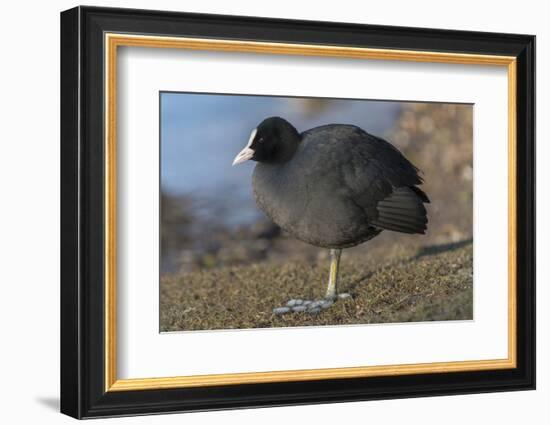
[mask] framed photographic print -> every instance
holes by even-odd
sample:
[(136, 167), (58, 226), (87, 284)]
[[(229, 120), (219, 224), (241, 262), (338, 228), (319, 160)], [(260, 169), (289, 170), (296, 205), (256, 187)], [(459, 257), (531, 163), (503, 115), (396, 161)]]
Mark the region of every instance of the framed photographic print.
[(61, 369), (61, 412), (79, 418), (530, 389), (535, 388), (534, 78), (535, 36), (119, 9), (79, 7), (61, 13), (61, 190), (62, 194)]

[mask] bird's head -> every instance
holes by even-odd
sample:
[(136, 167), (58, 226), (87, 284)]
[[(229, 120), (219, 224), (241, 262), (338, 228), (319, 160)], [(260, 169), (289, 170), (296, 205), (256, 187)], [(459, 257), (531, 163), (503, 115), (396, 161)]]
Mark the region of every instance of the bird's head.
[(252, 132), (245, 148), (240, 151), (233, 161), (233, 166), (249, 160), (268, 163), (280, 163), (288, 161), (294, 154), (297, 148), (301, 138), (296, 129), (287, 121), (279, 117), (270, 117), (261, 122)]

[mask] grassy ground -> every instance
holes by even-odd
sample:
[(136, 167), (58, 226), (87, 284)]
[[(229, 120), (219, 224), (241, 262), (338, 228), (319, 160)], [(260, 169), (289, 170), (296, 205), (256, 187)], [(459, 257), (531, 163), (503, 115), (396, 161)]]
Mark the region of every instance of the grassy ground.
[(266, 263), (245, 266), (220, 268), (165, 277), (161, 281), (160, 291), (161, 305), (161, 331), (232, 329), (324, 325), (335, 325), (443, 320), (472, 320), (472, 246), (470, 241), (455, 244), (418, 249), (415, 253), (394, 261), (380, 264), (351, 255), (347, 257), (344, 250), (341, 263), (339, 292), (350, 292), (354, 298), (340, 301), (317, 315), (294, 313), (280, 316), (272, 314), (272, 308), (284, 305), (291, 298), (318, 298), (323, 297), (328, 277), (328, 260), (313, 264), (304, 262), (276, 264)]

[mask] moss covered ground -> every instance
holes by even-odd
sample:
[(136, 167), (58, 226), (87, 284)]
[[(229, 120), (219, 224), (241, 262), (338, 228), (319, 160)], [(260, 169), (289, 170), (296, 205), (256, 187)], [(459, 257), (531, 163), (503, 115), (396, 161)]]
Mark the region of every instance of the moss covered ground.
[(160, 319), (161, 331), (178, 331), (336, 325), (454, 320), (472, 320), (473, 299), (472, 272), (472, 245), (469, 241), (449, 245), (419, 248), (406, 256), (381, 263), (354, 255), (346, 256), (345, 250), (341, 262), (339, 291), (351, 293), (352, 299), (340, 300), (331, 307), (314, 316), (304, 312), (284, 315), (274, 315), (271, 309), (285, 304), (289, 299), (298, 298), (313, 299), (323, 297), (328, 277), (328, 261), (266, 262), (250, 265), (223, 267), (167, 276), (161, 279), (160, 290), (161, 314)]

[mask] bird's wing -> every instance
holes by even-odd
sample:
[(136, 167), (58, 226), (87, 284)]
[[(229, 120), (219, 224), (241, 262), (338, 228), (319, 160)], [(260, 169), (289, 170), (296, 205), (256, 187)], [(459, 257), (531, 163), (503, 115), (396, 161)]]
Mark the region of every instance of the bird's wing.
[(353, 201), (364, 210), (370, 223), (380, 228), (407, 233), (425, 233), (427, 221), (426, 210), (423, 204), (430, 201), (425, 193), (416, 186), (422, 184), (422, 179), (419, 175), (419, 170), (400, 153), (394, 146), (382, 139), (357, 129), (346, 140), (349, 144), (346, 157), (349, 165), (341, 167), (349, 194)]

